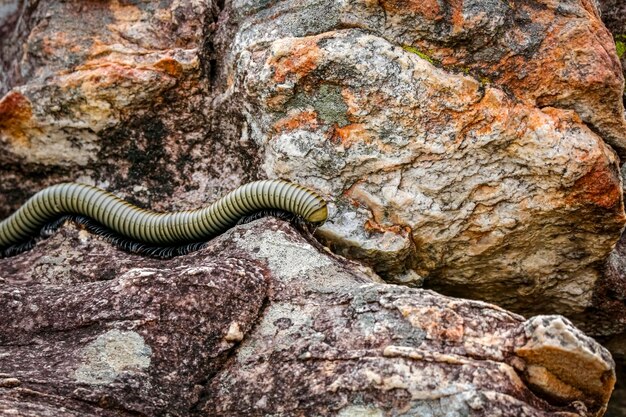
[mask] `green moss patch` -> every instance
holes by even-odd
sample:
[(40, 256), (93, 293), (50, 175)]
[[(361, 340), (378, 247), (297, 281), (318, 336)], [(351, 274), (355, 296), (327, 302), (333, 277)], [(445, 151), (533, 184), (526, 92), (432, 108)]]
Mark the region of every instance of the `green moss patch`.
[(435, 60), (431, 57), (425, 53), (412, 46), (405, 45), (401, 47), (408, 52), (418, 55), (421, 58), (427, 61), (432, 64), (435, 64)]
[[(622, 40), (616, 40), (616, 46), (617, 54), (620, 59), (624, 57), (624, 55), (626, 52), (626, 43)], [(620, 37), (624, 38), (626, 37), (622, 36)]]

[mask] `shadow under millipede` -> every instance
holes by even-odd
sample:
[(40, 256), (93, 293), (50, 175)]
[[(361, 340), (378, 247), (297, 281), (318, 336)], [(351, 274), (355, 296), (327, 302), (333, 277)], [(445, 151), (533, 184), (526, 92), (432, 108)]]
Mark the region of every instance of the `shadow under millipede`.
[[(16, 256), (33, 248), (37, 242), (50, 237), (67, 222), (71, 222), (82, 227), (91, 233), (99, 236), (112, 245), (126, 252), (158, 259), (169, 259), (203, 249), (211, 240), (188, 243), (177, 246), (155, 246), (130, 239), (115, 232), (92, 219), (81, 215), (64, 215), (47, 224), (40, 230), (39, 235), (22, 242), (15, 244), (0, 250), (0, 258)], [(245, 224), (264, 217), (271, 216), (289, 222), (307, 237), (312, 233), (313, 226), (301, 217), (285, 211), (273, 209), (271, 210), (262, 210), (240, 219), (236, 225)]]

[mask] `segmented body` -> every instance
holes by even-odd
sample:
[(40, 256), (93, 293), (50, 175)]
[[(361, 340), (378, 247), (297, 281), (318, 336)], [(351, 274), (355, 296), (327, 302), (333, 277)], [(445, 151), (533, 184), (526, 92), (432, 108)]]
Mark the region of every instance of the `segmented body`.
[(312, 223), (323, 223), (327, 217), (327, 208), (325, 200), (315, 192), (299, 185), (280, 180), (264, 180), (246, 184), (233, 191), (209, 206), (195, 210), (161, 213), (139, 208), (102, 189), (87, 185), (75, 183), (65, 183), (52, 186), (37, 193), (14, 213), (0, 223), (0, 249), (25, 241), (34, 235), (46, 224), (64, 214), (77, 214), (89, 217), (120, 235), (136, 241), (158, 246), (172, 246), (207, 240), (223, 232), (236, 224), (239, 219), (263, 209), (278, 209), (293, 213)]

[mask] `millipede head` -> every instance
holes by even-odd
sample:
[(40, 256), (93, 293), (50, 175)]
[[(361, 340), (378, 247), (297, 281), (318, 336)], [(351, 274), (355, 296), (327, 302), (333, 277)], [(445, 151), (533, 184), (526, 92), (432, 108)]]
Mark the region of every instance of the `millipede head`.
[(305, 220), (311, 223), (322, 224), (327, 220), (328, 216), (328, 210), (326, 202), (324, 200), (320, 200), (317, 205), (314, 209), (311, 214), (307, 215)]

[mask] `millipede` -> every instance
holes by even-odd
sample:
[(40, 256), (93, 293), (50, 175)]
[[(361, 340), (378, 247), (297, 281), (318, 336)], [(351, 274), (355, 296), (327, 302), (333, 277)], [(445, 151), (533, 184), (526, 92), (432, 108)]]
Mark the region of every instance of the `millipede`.
[(328, 215), (327, 202), (316, 192), (303, 186), (282, 180), (260, 180), (243, 185), (207, 206), (199, 209), (168, 212), (162, 213), (137, 207), (107, 191), (93, 186), (77, 183), (61, 183), (39, 191), (8, 217), (0, 222), (0, 257), (12, 256), (31, 248), (36, 234), (49, 235), (67, 219), (85, 225), (88, 230), (106, 237), (122, 249), (155, 257), (166, 258), (187, 253), (202, 247), (203, 243), (229, 229), (247, 217), (268, 211), (276, 210), (280, 213), (288, 213), (309, 224), (318, 225), (326, 221)]

